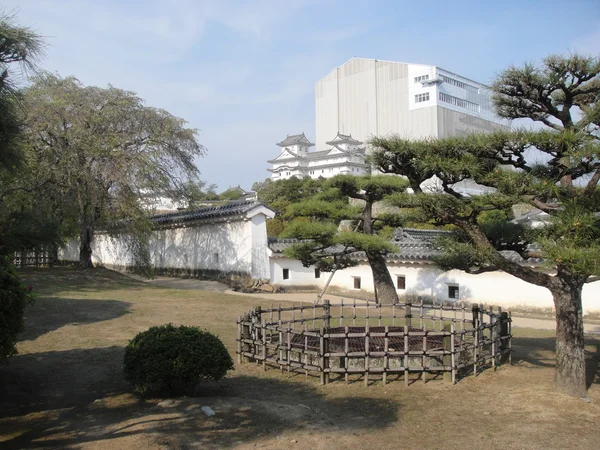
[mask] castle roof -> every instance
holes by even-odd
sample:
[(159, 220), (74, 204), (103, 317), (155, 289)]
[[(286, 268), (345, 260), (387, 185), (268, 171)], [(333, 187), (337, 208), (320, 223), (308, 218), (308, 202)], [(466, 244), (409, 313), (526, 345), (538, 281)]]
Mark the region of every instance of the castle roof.
[(294, 145), (299, 145), (311, 147), (316, 144), (310, 142), (306, 137), (304, 133), (294, 135), (289, 135), (282, 141), (276, 144), (281, 147), (293, 146)]
[(327, 143), (325, 144), (331, 145), (342, 144), (344, 143), (354, 145), (361, 145), (364, 143), (362, 142), (357, 140), (353, 138), (352, 138), (351, 134), (347, 135), (342, 134), (338, 132), (336, 136), (333, 140), (325, 142)]

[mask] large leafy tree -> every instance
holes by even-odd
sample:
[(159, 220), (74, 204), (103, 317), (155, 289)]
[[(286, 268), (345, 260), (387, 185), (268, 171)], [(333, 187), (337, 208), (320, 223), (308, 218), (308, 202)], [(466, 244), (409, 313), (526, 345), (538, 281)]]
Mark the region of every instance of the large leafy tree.
[[(547, 288), (552, 294), (556, 311), (557, 339), (556, 383), (560, 390), (574, 396), (586, 396), (584, 341), (581, 297), (583, 286), (600, 273), (600, 231), (598, 213), (600, 209), (600, 146), (599, 137), (600, 59), (573, 55), (568, 57), (550, 56), (539, 66), (512, 67), (501, 73), (493, 86), (495, 103), (499, 114), (507, 118), (528, 118), (546, 125), (548, 129), (537, 131), (499, 131), (491, 134), (415, 142), (396, 138), (377, 138), (371, 143), (377, 148), (373, 159), (382, 171), (407, 176), (417, 194), (397, 196), (393, 202), (398, 206), (416, 208), (438, 223), (456, 225), (463, 233), (465, 240), (446, 244), (447, 251), (440, 261), (444, 266), (460, 268), (472, 273), (501, 270), (528, 282)], [(485, 230), (486, 223), (482, 216), (493, 211), (496, 216), (511, 218), (511, 205), (524, 202), (549, 214), (550, 222), (548, 226), (522, 234), (521, 239), (538, 242), (552, 274), (523, 265), (503, 252)], [(465, 179), (472, 179), (495, 190), (479, 196), (464, 196), (453, 185)], [(440, 194), (423, 194), (417, 184), (424, 176), (436, 175), (440, 181)]]
[(24, 158), (19, 146), (20, 117), (21, 109), (18, 85), (21, 78), (29, 72), (36, 69), (36, 62), (42, 52), (42, 40), (34, 31), (15, 23), (14, 17), (0, 13), (0, 331), (0, 362), (16, 353), (15, 345), (19, 334), (23, 328), (23, 318), (25, 307), (31, 299), (29, 291), (21, 282), (11, 262), (10, 254), (25, 242), (30, 243), (40, 240), (47, 242), (50, 234), (41, 233), (43, 226), (35, 227), (35, 218), (25, 204), (18, 208), (5, 200), (13, 191), (8, 186), (14, 179), (21, 176)]
[[(356, 265), (357, 261), (353, 254), (357, 252), (364, 252), (372, 271), (376, 298), (379, 303), (397, 303), (398, 297), (394, 284), (386, 265), (385, 257), (389, 253), (397, 250), (386, 238), (377, 234), (378, 229), (388, 223), (389, 216), (374, 217), (373, 205), (393, 194), (403, 192), (408, 184), (398, 177), (380, 177), (339, 175), (326, 181), (324, 192), (300, 202), (289, 205), (285, 215), (287, 219), (295, 219), (284, 230), (281, 236), (298, 238), (301, 242), (292, 246), (288, 251), (289, 256), (300, 260), (307, 267), (313, 265), (325, 272), (329, 272)], [(350, 228), (345, 229), (338, 224), (343, 220), (350, 221)], [(349, 203), (352, 198), (355, 204)]]
[[(198, 171), (193, 159), (203, 154), (204, 148), (196, 141), (196, 130), (185, 127), (185, 122), (163, 110), (146, 106), (142, 100), (133, 93), (112, 87), (104, 88), (83, 85), (75, 78), (47, 74), (36, 77), (24, 93), (24, 103), (26, 115), (23, 137), (28, 152), (27, 161), (33, 177), (22, 182), (26, 184), (44, 183), (44, 195), (51, 198), (61, 210), (62, 219), (73, 222), (80, 240), (80, 263), (84, 266), (92, 267), (92, 244), (97, 230), (112, 233), (127, 233), (132, 236), (145, 237), (150, 229), (146, 211), (142, 207), (142, 199), (148, 196), (171, 196), (179, 191), (183, 192), (191, 181), (197, 180)], [(132, 239), (132, 244), (143, 259), (143, 239)]]

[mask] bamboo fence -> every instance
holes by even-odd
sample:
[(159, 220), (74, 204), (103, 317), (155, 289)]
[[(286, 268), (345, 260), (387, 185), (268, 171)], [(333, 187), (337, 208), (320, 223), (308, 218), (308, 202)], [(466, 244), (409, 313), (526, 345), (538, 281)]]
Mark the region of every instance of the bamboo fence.
[(343, 300), (335, 305), (326, 300), (321, 304), (296, 304), (262, 309), (257, 306), (238, 318), (237, 362), (255, 362), (266, 370), (268, 366), (279, 367), (281, 371), (304, 373), (306, 376), (319, 374), (322, 384), (327, 384), (333, 374), (349, 383), (351, 375), (363, 377), (365, 385), (378, 378), (387, 384), (390, 376), (403, 377), (406, 385), (420, 377), (425, 383), (429, 374), (455, 384), (458, 377), (471, 373), (476, 375), (488, 366), (495, 369), (498, 365), (511, 362), (511, 342), (512, 334), (510, 313), (475, 304), (468, 306), (401, 303), (385, 305)]
[(12, 262), (15, 267), (39, 267), (48, 266), (52, 265), (53, 261), (49, 251), (43, 250), (22, 250), (13, 254)]

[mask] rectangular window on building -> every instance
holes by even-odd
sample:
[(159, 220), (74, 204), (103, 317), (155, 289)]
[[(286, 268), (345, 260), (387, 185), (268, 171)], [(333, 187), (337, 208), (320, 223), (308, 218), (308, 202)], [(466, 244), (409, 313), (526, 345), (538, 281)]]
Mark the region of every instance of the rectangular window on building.
[(459, 298), (459, 286), (457, 285), (448, 285), (448, 298), (450, 299), (454, 299), (458, 300)]
[(353, 288), (356, 289), (361, 289), (361, 277), (353, 277)]
[(397, 275), (397, 289), (400, 290), (405, 290), (406, 288), (406, 277), (403, 275)]
[(414, 78), (415, 83), (417, 83), (425, 81), (429, 79), (429, 75), (422, 75)]
[(428, 92), (426, 93), (416, 94), (415, 97), (415, 103), (426, 102), (424, 101), (429, 101), (430, 97)]
[(213, 255), (213, 259), (214, 263), (218, 264), (219, 262), (219, 253), (214, 253)]
[(320, 274), (320, 270), (319, 268), (315, 268), (314, 270), (314, 274), (316, 279), (320, 278), (321, 272)]
[(285, 280), (289, 279), (289, 269), (285, 268), (284, 268), (282, 272), (282, 278)]

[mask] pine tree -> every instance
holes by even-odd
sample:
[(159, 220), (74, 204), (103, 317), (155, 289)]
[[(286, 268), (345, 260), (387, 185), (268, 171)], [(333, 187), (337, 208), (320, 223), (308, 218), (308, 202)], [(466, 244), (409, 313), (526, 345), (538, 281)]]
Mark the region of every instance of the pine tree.
[[(572, 55), (567, 57), (551, 56), (545, 59), (541, 68), (528, 64), (520, 68), (512, 67), (502, 72), (493, 86), (495, 104), (500, 116), (507, 118), (528, 118), (546, 125), (547, 129), (539, 131), (517, 130), (453, 138), (412, 141), (395, 138), (375, 138), (372, 143), (376, 148), (373, 160), (382, 171), (407, 176), (416, 193), (412, 196), (395, 196), (394, 205), (417, 208), (426, 216), (441, 224), (455, 224), (465, 235), (464, 241), (446, 242), (446, 252), (439, 262), (445, 267), (459, 268), (472, 273), (501, 270), (533, 284), (545, 287), (552, 293), (556, 312), (557, 334), (556, 382), (558, 389), (570, 395), (584, 397), (587, 391), (585, 373), (584, 339), (581, 295), (584, 284), (600, 274), (600, 191), (597, 184), (600, 179), (600, 59)], [(550, 215), (549, 226), (523, 233), (522, 239), (538, 242), (548, 267), (556, 271), (554, 275), (528, 267), (504, 256), (486, 233), (481, 217), (492, 210), (511, 218), (511, 206), (517, 203), (526, 203)], [(459, 194), (454, 184), (466, 178), (494, 189), (486, 194), (471, 197)], [(416, 182), (435, 174), (440, 180), (441, 193), (423, 194)], [(544, 162), (531, 162), (528, 156), (533, 151), (542, 152)]]
[[(396, 193), (403, 192), (408, 184), (399, 177), (358, 177), (346, 175), (341, 175), (326, 181), (324, 192), (304, 201), (292, 204), (286, 209), (286, 219), (295, 219), (283, 230), (282, 237), (298, 238), (301, 242), (287, 250), (287, 255), (301, 261), (306, 267), (315, 266), (325, 273), (357, 265), (356, 252), (364, 252), (372, 271), (376, 298), (379, 303), (397, 303), (398, 298), (394, 284), (386, 265), (385, 257), (388, 253), (398, 250), (387, 239), (375, 233), (390, 219), (386, 216), (373, 217), (373, 205)], [(353, 222), (352, 230), (340, 230), (338, 225), (343, 219)], [(354, 199), (360, 206), (350, 204), (349, 199)]]

